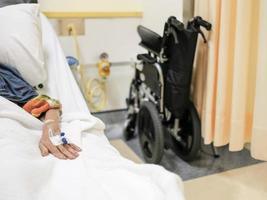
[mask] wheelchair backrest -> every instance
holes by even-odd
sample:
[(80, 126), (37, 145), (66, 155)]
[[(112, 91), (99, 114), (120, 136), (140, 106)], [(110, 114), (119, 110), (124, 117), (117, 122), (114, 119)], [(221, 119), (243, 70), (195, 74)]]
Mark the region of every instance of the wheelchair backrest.
[(177, 118), (181, 118), (189, 104), (190, 100), (190, 92), (193, 66), (197, 42), (199, 33), (204, 37), (204, 41), (206, 41), (205, 37), (200, 28), (202, 26), (209, 30), (211, 29), (211, 25), (207, 22), (203, 20), (199, 17), (194, 18), (193, 20), (188, 23), (187, 28), (182, 28), (182, 23), (175, 19), (176, 18), (171, 17), (165, 25), (164, 32), (162, 47), (164, 49), (164, 53), (167, 58), (165, 65), (165, 81), (166, 79), (164, 94), (165, 104), (169, 111)]
[[(138, 26), (138, 32), (142, 40), (140, 44), (150, 52), (146, 55), (139, 55), (139, 58), (144, 62), (144, 67), (149, 69), (149, 65), (153, 65), (152, 61), (161, 64), (164, 77), (164, 104), (175, 117), (180, 118), (189, 104), (190, 94), (190, 90), (195, 53), (198, 37), (200, 33), (206, 42), (205, 37), (201, 30), (201, 26), (209, 30), (211, 29), (211, 24), (207, 22), (200, 17), (196, 17), (189, 21), (187, 27), (185, 28), (183, 23), (179, 21), (174, 17), (170, 17), (165, 24), (163, 37), (152, 31), (142, 26)], [(159, 59), (148, 59), (147, 57), (154, 58), (150, 55), (152, 54)], [(151, 87), (155, 84), (149, 84), (150, 87), (155, 89), (157, 88)], [(152, 73), (148, 71), (148, 75)]]

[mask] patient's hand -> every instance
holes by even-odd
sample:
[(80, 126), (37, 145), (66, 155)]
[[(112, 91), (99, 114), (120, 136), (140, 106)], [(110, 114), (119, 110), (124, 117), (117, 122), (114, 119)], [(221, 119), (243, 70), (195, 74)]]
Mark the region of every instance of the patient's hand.
[[(49, 129), (46, 123), (43, 127), (43, 132), (42, 136), (40, 140), (39, 146), (42, 156), (46, 156), (50, 154), (50, 153), (56, 157), (60, 159), (74, 159), (78, 157), (79, 156), (78, 152), (82, 151), (79, 147), (74, 144), (56, 145), (58, 146), (53, 145), (49, 137)], [(46, 120), (53, 120), (53, 122), (49, 124), (49, 127), (52, 128), (53, 132), (56, 133), (60, 133), (60, 128), (57, 117), (58, 117), (57, 110), (51, 110), (47, 112), (46, 116)]]

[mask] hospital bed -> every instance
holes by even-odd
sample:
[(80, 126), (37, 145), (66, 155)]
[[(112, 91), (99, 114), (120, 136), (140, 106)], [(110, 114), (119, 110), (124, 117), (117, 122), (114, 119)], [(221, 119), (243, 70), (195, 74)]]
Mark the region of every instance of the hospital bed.
[(91, 115), (84, 99), (74, 79), (66, 61), (57, 37), (47, 18), (42, 15), (41, 19), (43, 35), (43, 46), (45, 54), (46, 65), (48, 73), (48, 80), (41, 92), (49, 95), (61, 101), (63, 111), (61, 127), (63, 131), (69, 134), (73, 142), (82, 147), (83, 150), (78, 159), (71, 161), (59, 160), (50, 155), (46, 158), (41, 157), (38, 147), (42, 126), (42, 122), (34, 118), (19, 107), (0, 96), (0, 157), (1, 161), (0, 168), (0, 200), (56, 200), (60, 199), (69, 200), (77, 199), (82, 200), (114, 200), (184, 200), (181, 178), (157, 165), (137, 164), (121, 156), (119, 152), (110, 144), (104, 134), (104, 124), (98, 119)]

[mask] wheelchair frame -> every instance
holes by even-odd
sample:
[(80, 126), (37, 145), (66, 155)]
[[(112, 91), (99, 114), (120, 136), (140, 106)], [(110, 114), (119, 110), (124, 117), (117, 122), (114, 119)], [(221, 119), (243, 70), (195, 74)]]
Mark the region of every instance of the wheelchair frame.
[[(140, 62), (135, 64), (135, 76), (131, 84), (129, 98), (126, 100), (128, 108), (128, 116), (125, 124), (124, 135), (127, 141), (135, 135), (136, 125), (138, 128), (138, 133), (145, 160), (150, 163), (160, 163), (164, 149), (170, 148), (179, 156), (183, 159), (189, 161), (195, 158), (200, 149), (201, 141), (201, 124), (196, 110), (192, 102), (188, 106), (186, 113), (188, 113), (181, 118), (175, 117), (173, 113), (166, 108), (165, 101), (165, 75), (163, 69), (165, 63), (169, 61), (165, 53), (165, 46), (166, 38), (172, 35), (175, 43), (178, 42), (178, 38), (177, 31), (181, 31), (185, 30), (183, 24), (174, 17), (170, 17), (165, 25), (164, 32), (164, 36), (162, 37), (152, 31), (141, 26), (138, 27), (138, 31), (142, 39), (141, 46), (148, 50), (148, 54), (139, 54), (137, 57)], [(187, 115), (192, 117), (193, 134), (194, 140), (192, 143), (192, 147), (188, 153), (182, 152), (182, 148), (177, 146), (176, 142), (183, 142), (179, 134), (182, 128), (186, 129), (185, 125), (181, 128), (181, 124), (179, 123), (185, 124), (185, 118), (187, 118)], [(157, 71), (159, 92), (160, 94), (156, 95), (154, 90), (146, 84), (146, 79), (144, 68), (153, 67)], [(200, 28), (201, 26), (209, 30), (211, 29), (211, 25), (200, 17), (195, 17), (188, 23), (194, 31), (201, 34), (206, 43), (206, 39)], [(154, 140), (155, 144), (150, 152), (152, 159), (146, 155), (147, 151), (148, 151), (142, 141), (143, 136), (147, 140)], [(149, 119), (150, 127), (153, 122), (153, 126), (148, 130), (139, 129), (146, 123), (147, 119), (142, 118), (142, 113), (146, 113)], [(217, 155), (216, 150), (213, 148), (214, 155)], [(152, 145), (148, 141), (147, 148)], [(144, 130), (148, 136), (144, 136)], [(136, 94), (132, 91), (135, 90)]]

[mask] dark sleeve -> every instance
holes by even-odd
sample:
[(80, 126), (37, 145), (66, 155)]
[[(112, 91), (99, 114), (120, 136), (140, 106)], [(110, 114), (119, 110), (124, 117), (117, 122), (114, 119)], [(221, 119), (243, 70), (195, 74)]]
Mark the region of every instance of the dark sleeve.
[(33, 87), (24, 80), (16, 69), (12, 67), (0, 64), (0, 96), (1, 96), (19, 105), (23, 105), (31, 99), (37, 96), (38, 96), (38, 94)]

